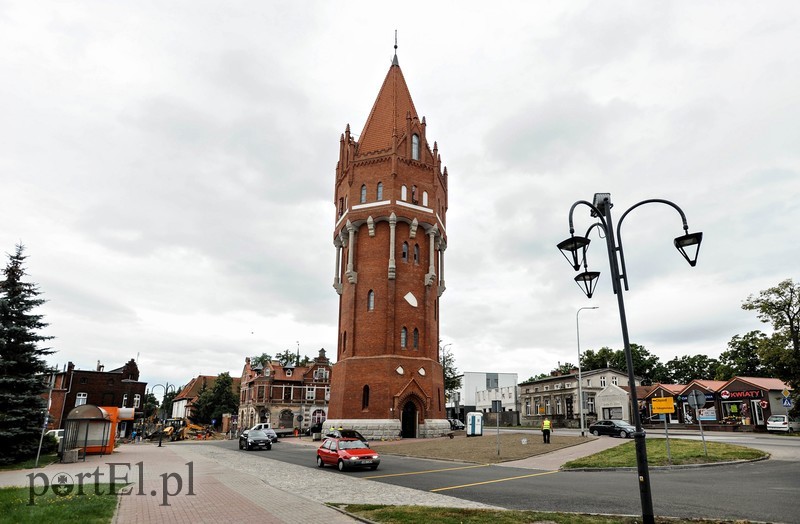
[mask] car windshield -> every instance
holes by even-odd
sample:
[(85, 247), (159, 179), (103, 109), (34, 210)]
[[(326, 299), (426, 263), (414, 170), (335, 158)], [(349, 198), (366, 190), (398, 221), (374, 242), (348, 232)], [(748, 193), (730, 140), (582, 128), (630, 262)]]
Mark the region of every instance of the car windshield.
[(248, 434), (249, 439), (250, 438), (267, 438), (267, 434), (264, 431), (260, 430), (251, 430)]
[(784, 416), (783, 416), (774, 415), (769, 417), (768, 422), (783, 422), (784, 420)]
[(340, 440), (339, 443), (339, 448), (343, 450), (352, 449), (368, 449), (368, 446), (360, 440)]

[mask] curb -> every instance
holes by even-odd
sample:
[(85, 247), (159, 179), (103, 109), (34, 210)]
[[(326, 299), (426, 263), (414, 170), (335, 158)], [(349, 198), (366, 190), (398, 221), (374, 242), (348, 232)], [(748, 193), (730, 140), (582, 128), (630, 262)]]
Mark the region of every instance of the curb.
[[(768, 453), (766, 456), (753, 459), (716, 462), (710, 463), (690, 464), (686, 464), (662, 466), (649, 466), (649, 470), (666, 471), (681, 469), (690, 469), (734, 465), (751, 463), (769, 460), (772, 456)], [(562, 467), (557, 471), (566, 472), (597, 472), (620, 471), (637, 471), (638, 467), (621, 467), (599, 468), (575, 468), (565, 469)]]

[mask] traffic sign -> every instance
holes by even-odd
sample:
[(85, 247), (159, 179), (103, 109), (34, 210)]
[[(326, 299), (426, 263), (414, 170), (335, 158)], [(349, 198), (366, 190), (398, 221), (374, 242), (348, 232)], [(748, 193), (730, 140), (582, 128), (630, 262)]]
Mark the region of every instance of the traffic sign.
[(784, 398), (785, 398), (789, 397), (790, 393), (787, 387), (782, 390), (782, 394)]
[(704, 393), (698, 390), (693, 390), (688, 394), (687, 399), (690, 406), (695, 409), (701, 408), (705, 406), (706, 402), (706, 397)]
[(792, 403), (791, 398), (787, 397), (786, 397), (782, 399), (782, 406), (785, 407), (790, 408), (792, 407)]
[(667, 414), (674, 413), (673, 397), (654, 397), (651, 399), (652, 407), (652, 414)]

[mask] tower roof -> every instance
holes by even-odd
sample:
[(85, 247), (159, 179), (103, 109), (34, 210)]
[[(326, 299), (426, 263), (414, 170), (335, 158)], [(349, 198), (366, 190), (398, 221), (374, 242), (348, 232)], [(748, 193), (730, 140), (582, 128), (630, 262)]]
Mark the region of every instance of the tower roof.
[(406, 130), (406, 118), (409, 113), (412, 118), (418, 118), (416, 110), (395, 54), (391, 67), (388, 72), (359, 139), (359, 154), (389, 149), (392, 147), (392, 138), (394, 131), (400, 139)]

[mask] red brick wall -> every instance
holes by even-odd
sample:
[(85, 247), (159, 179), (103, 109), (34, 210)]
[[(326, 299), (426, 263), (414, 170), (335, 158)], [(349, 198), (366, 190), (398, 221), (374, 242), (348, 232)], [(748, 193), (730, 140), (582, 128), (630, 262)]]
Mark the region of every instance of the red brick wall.
[[(348, 208), (347, 217), (333, 233), (337, 239), (344, 228), (347, 240), (346, 220), (357, 227), (353, 270), (358, 273), (356, 284), (347, 281), (348, 248), (342, 249), (340, 276), (343, 288), (340, 298), (338, 360), (332, 370), (329, 418), (381, 419), (398, 417), (402, 406), (394, 405), (410, 391), (421, 401), (423, 412), (420, 416), (428, 419), (445, 418), (443, 375), (438, 359), (439, 320), (434, 314), (440, 275), (438, 252), (430, 253), (430, 240), (425, 230), (436, 224), (442, 237), (446, 233), (442, 230), (447, 199), (443, 175), (430, 165), (397, 158), (393, 162), (390, 155), (365, 163), (349, 162), (347, 174), (339, 179), (335, 193), (338, 220), (338, 198), (347, 195)], [(434, 210), (433, 214), (398, 205), (403, 183), (409, 188), (406, 202), (410, 202), (412, 184), (417, 186), (417, 205), (421, 206), (423, 190), (428, 192), (428, 207)], [(361, 184), (367, 184), (367, 203), (375, 202), (377, 182), (384, 183), (383, 200), (393, 200), (391, 205), (353, 211), (351, 206), (360, 205)], [(388, 218), (393, 211), (396, 215), (395, 250), (396, 279), (388, 280), (390, 229)], [(432, 256), (435, 264), (436, 278), (431, 286), (424, 285)], [(362, 410), (362, 395), (365, 384), (370, 388), (369, 409)], [(409, 328), (406, 349), (400, 348), (400, 331), (403, 326)], [(372, 289), (375, 293), (375, 310), (367, 311), (367, 294)], [(404, 297), (410, 291), (419, 302), (416, 308), (407, 303)], [(366, 219), (371, 216), (375, 221), (375, 235), (370, 237)], [(419, 223), (415, 238), (410, 238), (410, 223), (416, 218)], [(413, 328), (419, 329), (419, 349), (413, 350)], [(408, 261), (402, 261), (402, 242), (409, 244)], [(419, 245), (420, 259), (414, 263), (414, 244)], [(398, 365), (406, 370), (402, 376), (395, 371)], [(397, 169), (397, 177), (391, 175), (392, 165)], [(343, 335), (346, 331), (346, 347), (342, 347)], [(424, 368), (424, 376), (417, 371)]]

